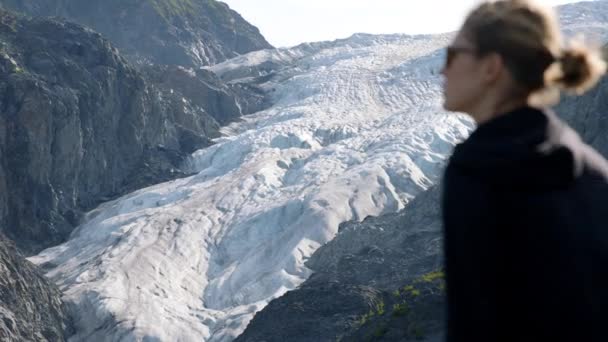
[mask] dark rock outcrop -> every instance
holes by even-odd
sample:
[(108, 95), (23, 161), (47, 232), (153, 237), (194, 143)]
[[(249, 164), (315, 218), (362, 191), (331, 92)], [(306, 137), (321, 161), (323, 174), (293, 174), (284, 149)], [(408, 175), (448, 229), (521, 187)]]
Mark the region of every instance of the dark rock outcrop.
[(0, 235), (0, 341), (47, 341), (51, 342), (64, 341), (71, 330), (70, 323), (60, 299), (61, 297), (60, 291), (43, 276), (34, 265), (24, 259), (12, 244)]
[(188, 101), (193, 105), (202, 108), (222, 126), (236, 120), (241, 116), (259, 111), (267, 108), (270, 104), (267, 94), (254, 82), (241, 84), (227, 84), (222, 81), (212, 72), (205, 69), (189, 69), (181, 66), (153, 65), (140, 68), (148, 81), (169, 96), (178, 96)]
[(232, 10), (224, 3), (213, 0), (31, 0), (0, 0), (0, 5), (8, 9), (22, 12), (34, 16), (59, 16), (89, 27), (104, 35), (124, 54), (132, 61), (138, 64), (160, 64), (196, 67), (213, 64), (248, 52), (272, 47), (259, 32), (257, 28), (248, 23), (236, 12)]
[(32, 19), (19, 16), (1, 10), (0, 18), (0, 228), (27, 254), (62, 242), (78, 222), (81, 212), (91, 209), (102, 201), (148, 185), (184, 175), (178, 170), (182, 159), (191, 151), (210, 145), (209, 139), (218, 136), (218, 123), (200, 106), (184, 99), (178, 94), (169, 94), (147, 83), (138, 71), (131, 67), (101, 35), (71, 23), (40, 18)]

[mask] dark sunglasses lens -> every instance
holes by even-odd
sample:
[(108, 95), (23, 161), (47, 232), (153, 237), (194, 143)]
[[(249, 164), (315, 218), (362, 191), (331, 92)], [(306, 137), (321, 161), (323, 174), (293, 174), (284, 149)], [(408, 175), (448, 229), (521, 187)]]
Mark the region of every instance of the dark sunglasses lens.
[(445, 67), (449, 67), (453, 59), (454, 55), (454, 50), (450, 48), (447, 48), (445, 54)]

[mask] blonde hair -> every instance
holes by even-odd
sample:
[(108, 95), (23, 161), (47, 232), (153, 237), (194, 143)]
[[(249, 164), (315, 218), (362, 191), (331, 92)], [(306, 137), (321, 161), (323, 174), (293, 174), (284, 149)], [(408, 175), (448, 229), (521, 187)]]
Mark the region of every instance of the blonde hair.
[(469, 14), (463, 26), (463, 33), (476, 47), (478, 55), (482, 56), (491, 53), (498, 53), (503, 59), (506, 66), (521, 89), (528, 97), (528, 101), (536, 105), (549, 105), (559, 101), (559, 91), (563, 90), (570, 93), (581, 94), (595, 85), (606, 69), (606, 63), (602, 60), (600, 50), (588, 47), (580, 40), (574, 41), (567, 47), (562, 46), (562, 40), (555, 12), (551, 8), (542, 6), (531, 0), (501, 0), (484, 2)]

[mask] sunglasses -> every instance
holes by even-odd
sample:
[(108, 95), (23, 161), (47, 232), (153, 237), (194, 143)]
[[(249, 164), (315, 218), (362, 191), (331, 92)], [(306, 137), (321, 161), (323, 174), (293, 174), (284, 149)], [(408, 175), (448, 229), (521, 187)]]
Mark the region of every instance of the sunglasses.
[(445, 63), (444, 68), (448, 68), (451, 64), (456, 56), (460, 53), (466, 53), (475, 54), (476, 50), (473, 48), (467, 47), (449, 46), (446, 48)]

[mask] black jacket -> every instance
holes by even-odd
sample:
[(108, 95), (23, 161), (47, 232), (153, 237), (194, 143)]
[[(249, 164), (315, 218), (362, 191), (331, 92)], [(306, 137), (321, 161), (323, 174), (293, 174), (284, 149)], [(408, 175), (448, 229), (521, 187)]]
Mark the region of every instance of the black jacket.
[(608, 162), (590, 147), (582, 142), (576, 133), (552, 113), (531, 108), (521, 108), (480, 125), (465, 142), (456, 147), (445, 173), (443, 199), (444, 239), (448, 301), (448, 341), (510, 341), (601, 341), (608, 342)]

